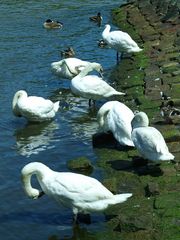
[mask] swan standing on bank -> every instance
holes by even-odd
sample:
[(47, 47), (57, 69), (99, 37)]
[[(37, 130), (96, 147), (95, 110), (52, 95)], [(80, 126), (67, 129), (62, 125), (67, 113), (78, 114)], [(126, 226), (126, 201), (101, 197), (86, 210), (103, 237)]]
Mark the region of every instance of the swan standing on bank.
[(103, 39), (109, 46), (117, 51), (117, 63), (119, 59), (118, 53), (120, 52), (121, 54), (121, 58), (123, 53), (128, 53), (139, 52), (143, 50), (144, 49), (139, 48), (136, 42), (132, 39), (128, 33), (118, 30), (110, 32), (111, 26), (107, 24), (105, 27), (104, 31), (102, 33), (102, 37)]
[(54, 103), (50, 100), (35, 96), (28, 96), (26, 91), (22, 90), (18, 90), (15, 94), (13, 98), (12, 105), (12, 109), (15, 116), (21, 117), (21, 116), (25, 117), (28, 121), (33, 122), (38, 122), (47, 121), (52, 119), (56, 116), (55, 115), (59, 108), (59, 101), (58, 101)]
[(86, 66), (91, 62), (80, 60), (82, 59), (74, 58), (66, 58), (68, 59), (63, 59), (59, 61), (51, 63), (51, 68), (54, 73), (63, 78), (71, 79), (77, 75), (83, 70), (85, 66)]
[(96, 63), (90, 63), (75, 77), (71, 80), (71, 85), (70, 85), (72, 92), (76, 95), (89, 99), (89, 106), (91, 105), (91, 101), (92, 99), (95, 104), (95, 100), (97, 100), (103, 98), (107, 98), (116, 95), (125, 95), (125, 93), (119, 92), (117, 91), (107, 83), (101, 78), (95, 75), (87, 75), (90, 71), (97, 70), (95, 71), (100, 72), (102, 71), (102, 67), (100, 64)]
[[(52, 170), (45, 165), (39, 162), (33, 162), (28, 164), (23, 168), (21, 172), (22, 176), (22, 181), (24, 189), (26, 193), (30, 198), (35, 199), (39, 198), (44, 193), (55, 199), (58, 203), (68, 208), (72, 209), (74, 216), (75, 221), (78, 213), (84, 213), (99, 212), (105, 210), (108, 206), (123, 202), (127, 200), (127, 198), (131, 197), (133, 193), (118, 194), (114, 195), (97, 180), (91, 177), (80, 174), (68, 172), (56, 172)], [(41, 187), (43, 192), (31, 186), (31, 175), (35, 174)]]
[(132, 135), (132, 142), (133, 140), (135, 146), (139, 152), (144, 158), (152, 161), (165, 160), (173, 160), (174, 156), (169, 152), (168, 148), (162, 135), (157, 129), (153, 127), (149, 127), (149, 120), (145, 112), (140, 112), (136, 114), (135, 115), (132, 121), (132, 129), (133, 127)]
[(132, 142), (131, 135), (132, 130), (131, 123), (132, 120), (134, 116), (134, 114), (130, 108), (129, 108), (124, 104), (120, 102), (116, 101), (109, 101), (104, 104), (99, 110), (97, 114), (97, 118), (100, 130), (101, 131), (105, 132), (110, 131), (112, 132), (114, 137), (121, 145), (128, 146), (134, 146), (134, 143)]

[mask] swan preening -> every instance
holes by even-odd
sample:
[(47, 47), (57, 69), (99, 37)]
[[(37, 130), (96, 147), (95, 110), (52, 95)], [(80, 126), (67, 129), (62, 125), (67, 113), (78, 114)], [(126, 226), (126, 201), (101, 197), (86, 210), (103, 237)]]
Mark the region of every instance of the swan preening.
[(21, 116), (25, 117), (28, 121), (33, 122), (39, 122), (46, 121), (50, 120), (54, 118), (59, 108), (59, 101), (58, 101), (54, 103), (50, 100), (35, 96), (28, 96), (27, 92), (23, 90), (18, 90), (15, 94), (13, 98), (12, 105), (12, 109), (15, 116), (21, 117)]
[(86, 66), (91, 62), (80, 60), (82, 59), (74, 58), (66, 58), (68, 59), (63, 59), (59, 61), (51, 63), (51, 67), (53, 72), (59, 76), (64, 78), (71, 79), (77, 75), (83, 70), (85, 66)]
[(130, 108), (129, 108), (124, 104), (120, 102), (116, 101), (109, 101), (104, 104), (99, 110), (97, 114), (97, 120), (99, 125), (100, 131), (105, 132), (110, 131), (112, 132), (114, 137), (121, 145), (128, 146), (134, 146), (134, 144), (131, 139), (131, 133), (132, 131), (131, 122), (134, 116), (134, 114)]
[(102, 68), (101, 64), (95, 63), (90, 63), (75, 77), (71, 80), (71, 85), (70, 85), (72, 92), (76, 95), (89, 99), (89, 106), (90, 104), (92, 99), (94, 101), (99, 99), (106, 98), (116, 95), (125, 95), (125, 93), (119, 92), (117, 91), (107, 83), (101, 78), (95, 75), (87, 75), (90, 71), (96, 70), (97, 72), (101, 72)]
[(165, 160), (172, 160), (175, 158), (174, 157), (169, 151), (165, 141), (162, 135), (157, 129), (153, 127), (149, 127), (149, 120), (145, 112), (138, 112), (140, 113), (136, 113), (132, 121), (132, 140), (135, 146), (139, 152), (144, 158), (152, 161)]
[(50, 19), (47, 19), (43, 24), (43, 26), (47, 29), (53, 29), (62, 28), (63, 27), (63, 23), (58, 21), (54, 21)]
[(131, 38), (129, 34), (125, 32), (117, 30), (116, 31), (112, 31), (110, 32), (111, 27), (108, 23), (105, 27), (104, 31), (102, 33), (102, 37), (104, 41), (108, 44), (108, 46), (116, 50), (117, 52), (117, 61), (118, 59), (118, 52), (122, 53), (131, 53), (138, 52), (142, 51), (142, 50), (135, 41)]
[[(45, 165), (39, 162), (33, 162), (28, 164), (23, 168), (21, 172), (22, 176), (22, 181), (24, 189), (26, 193), (30, 198), (35, 199), (39, 198), (44, 193), (50, 196), (60, 204), (68, 208), (72, 209), (75, 221), (78, 213), (83, 213), (100, 212), (105, 210), (108, 206), (124, 202), (130, 197), (132, 196), (132, 193), (127, 193), (114, 195), (96, 179), (80, 174), (68, 172), (57, 172), (52, 170)], [(31, 184), (31, 175), (35, 174), (39, 183), (41, 187), (42, 191), (32, 187)]]

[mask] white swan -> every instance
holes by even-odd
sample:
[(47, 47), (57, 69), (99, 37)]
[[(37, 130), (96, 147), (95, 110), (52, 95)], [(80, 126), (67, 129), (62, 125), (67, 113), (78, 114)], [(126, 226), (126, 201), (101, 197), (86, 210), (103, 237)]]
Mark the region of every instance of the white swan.
[(132, 121), (132, 129), (133, 127), (132, 136), (132, 142), (133, 140), (135, 146), (141, 155), (145, 158), (149, 160), (155, 161), (158, 160), (173, 160), (174, 156), (169, 152), (168, 148), (162, 135), (157, 129), (153, 127), (149, 127), (149, 120), (145, 112), (140, 112), (136, 114)]
[(64, 78), (71, 79), (80, 73), (80, 71), (84, 69), (84, 67), (88, 65), (91, 62), (80, 60), (82, 59), (74, 58), (68, 58), (55, 62), (51, 63), (51, 68), (53, 72), (59, 76)]
[(55, 115), (59, 108), (59, 101), (58, 101), (54, 103), (50, 100), (35, 96), (28, 96), (26, 91), (22, 90), (18, 90), (15, 94), (13, 98), (12, 105), (12, 109), (15, 116), (21, 117), (21, 116), (25, 117), (28, 121), (33, 122), (40, 122), (50, 120), (55, 117)]
[(24, 189), (27, 195), (31, 198), (36, 199), (42, 196), (42, 192), (36, 189), (31, 186), (31, 177), (34, 173), (36, 175), (43, 192), (56, 200), (60, 204), (68, 208), (71, 208), (75, 216), (75, 221), (78, 213), (86, 213), (97, 212), (105, 210), (109, 205), (112, 205), (126, 201), (128, 198), (132, 196), (132, 193), (118, 194), (114, 195), (97, 180), (91, 177), (85, 176), (85, 175), (68, 172), (56, 172), (52, 170), (45, 165), (41, 163), (37, 162), (33, 162), (26, 165), (21, 171), (22, 175), (22, 181)]
[(105, 27), (104, 31), (102, 33), (102, 37), (103, 39), (109, 46), (117, 51), (117, 61), (118, 59), (118, 52), (122, 53), (123, 54), (124, 52), (128, 53), (139, 52), (143, 50), (144, 49), (139, 48), (136, 42), (132, 39), (128, 33), (121, 31), (118, 30), (110, 32), (111, 27), (108, 23)]
[(95, 75), (86, 75), (90, 72), (94, 70), (101, 72), (102, 67), (100, 64), (96, 63), (90, 63), (75, 77), (71, 80), (71, 82), (70, 86), (73, 93), (82, 97), (89, 99), (89, 105), (91, 105), (91, 100), (95, 101), (102, 98), (106, 98), (110, 97), (114, 95), (125, 95), (125, 93), (119, 92), (117, 91), (107, 83), (101, 78)]
[(121, 145), (128, 146), (134, 146), (134, 143), (132, 142), (131, 135), (132, 130), (131, 123), (132, 120), (134, 116), (134, 114), (130, 108), (129, 108), (124, 104), (120, 102), (116, 101), (109, 101), (104, 104), (99, 110), (97, 114), (97, 120), (101, 131), (105, 132), (110, 131), (112, 132), (114, 137)]

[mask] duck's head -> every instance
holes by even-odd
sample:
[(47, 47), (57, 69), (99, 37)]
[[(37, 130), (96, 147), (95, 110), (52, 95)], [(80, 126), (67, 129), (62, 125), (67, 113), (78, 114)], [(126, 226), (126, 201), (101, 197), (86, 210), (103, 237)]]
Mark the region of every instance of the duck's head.
[(52, 23), (52, 20), (50, 19), (48, 19), (44, 22), (48, 23)]

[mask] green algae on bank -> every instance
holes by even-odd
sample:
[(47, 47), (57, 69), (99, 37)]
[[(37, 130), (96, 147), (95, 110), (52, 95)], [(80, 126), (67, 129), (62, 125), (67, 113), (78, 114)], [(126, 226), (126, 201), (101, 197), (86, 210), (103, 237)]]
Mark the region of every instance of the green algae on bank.
[[(175, 163), (169, 162), (161, 162), (157, 165), (147, 164), (139, 155), (136, 149), (124, 149), (118, 148), (115, 142), (106, 146), (105, 142), (101, 147), (95, 146), (98, 158), (97, 165), (104, 169), (104, 185), (114, 193), (127, 192), (132, 192), (133, 196), (129, 199), (125, 203), (110, 207), (105, 213), (107, 220), (107, 227), (110, 233), (117, 233), (118, 239), (169, 240), (179, 239), (180, 223), (179, 198), (180, 180), (179, 182), (180, 172), (179, 164), (180, 156), (180, 129), (179, 125), (167, 124), (162, 118), (160, 114), (160, 108), (163, 102), (165, 103), (170, 100), (162, 100), (160, 92), (165, 92), (172, 99), (174, 99), (176, 105), (179, 106), (179, 92), (180, 81), (178, 44), (179, 40), (178, 27), (179, 29), (178, 17), (176, 13), (171, 7), (179, 9), (178, 5), (169, 1), (144, 1), (136, 0), (122, 6), (113, 10), (112, 15), (113, 23), (118, 26), (120, 30), (128, 32), (138, 43), (144, 50), (140, 53), (125, 57), (114, 69), (110, 77), (116, 85), (117, 89), (126, 91), (127, 95), (123, 98), (123, 102), (134, 110), (145, 111), (150, 119), (150, 124), (159, 129), (162, 133), (170, 150), (175, 156)], [(175, 13), (174, 18), (171, 12)]]

